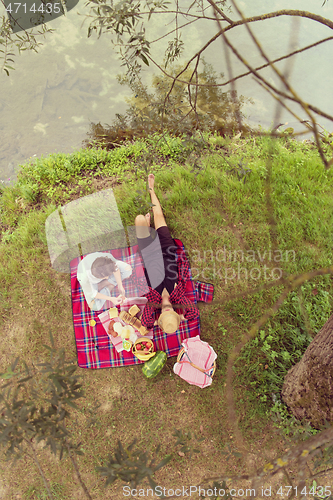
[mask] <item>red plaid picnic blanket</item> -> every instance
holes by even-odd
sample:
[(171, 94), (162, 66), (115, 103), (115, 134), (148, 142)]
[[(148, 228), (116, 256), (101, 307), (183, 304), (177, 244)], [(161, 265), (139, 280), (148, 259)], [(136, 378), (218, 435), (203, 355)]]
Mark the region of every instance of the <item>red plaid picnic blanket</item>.
[[(100, 320), (99, 315), (110, 308), (110, 302), (106, 302), (103, 308), (96, 312), (89, 309), (81, 287), (77, 279), (77, 267), (81, 258), (72, 259), (70, 264), (73, 319), (74, 331), (79, 367), (94, 369), (133, 365), (143, 363), (130, 352), (124, 351), (118, 353), (113, 345)], [(181, 322), (179, 329), (173, 334), (165, 334), (158, 326), (154, 326), (154, 346), (156, 351), (160, 350), (165, 351), (168, 357), (177, 356), (184, 339), (200, 335), (200, 320), (196, 319)], [(131, 265), (136, 277), (143, 277), (143, 263), (138, 250), (138, 245), (112, 250), (112, 254), (115, 258)], [(191, 278), (186, 284), (186, 296), (195, 304), (199, 301), (209, 302), (213, 300), (214, 285), (198, 281), (194, 283)], [(123, 281), (126, 297), (137, 296), (135, 280), (130, 277)], [(179, 240), (175, 239), (177, 247), (177, 258), (187, 259), (183, 243)], [(92, 319), (96, 322), (93, 327), (89, 323)], [(113, 295), (118, 295), (117, 287)], [(121, 306), (117, 306), (119, 311), (124, 308)]]

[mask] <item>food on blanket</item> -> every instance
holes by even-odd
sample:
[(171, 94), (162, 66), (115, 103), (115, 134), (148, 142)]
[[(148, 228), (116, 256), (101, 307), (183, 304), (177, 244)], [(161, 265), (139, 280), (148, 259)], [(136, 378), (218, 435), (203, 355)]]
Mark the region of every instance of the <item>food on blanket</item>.
[(133, 344), (129, 341), (125, 339), (123, 339), (123, 346), (124, 350), (128, 351), (127, 352), (131, 351), (132, 345)]
[(109, 324), (108, 330), (110, 334), (114, 337), (120, 336), (124, 340), (129, 340), (131, 344), (135, 342), (137, 339), (137, 335), (136, 335), (133, 327), (129, 325), (123, 326), (120, 321), (111, 320)]
[(146, 361), (153, 357), (156, 353), (155, 352), (151, 353), (136, 352), (135, 350), (134, 354), (138, 359), (142, 361)]
[(114, 324), (113, 328), (115, 332), (119, 335), (123, 328), (123, 325), (119, 322), (114, 322)]
[(118, 317), (118, 309), (115, 307), (109, 309), (109, 315), (110, 319), (112, 319), (116, 317)]
[(128, 325), (124, 326), (126, 327), (122, 327), (122, 330), (120, 332), (120, 336), (124, 339), (129, 339), (132, 332), (133, 334), (134, 332), (134, 328), (132, 326)]
[(130, 311), (128, 311), (130, 315), (135, 316), (140, 310), (140, 309), (137, 305), (133, 305), (129, 310)]
[(142, 368), (143, 374), (148, 378), (152, 378), (156, 376), (162, 369), (166, 363), (167, 357), (166, 353), (163, 351), (158, 351), (155, 356), (144, 364)]
[(149, 330), (142, 325), (139, 329), (140, 334), (144, 336), (145, 335), (147, 334)]
[(118, 334), (115, 330), (115, 328), (114, 328), (117, 323), (115, 323), (115, 322), (111, 320), (108, 327), (108, 333), (113, 337), (117, 337), (118, 335)]
[(136, 341), (138, 337), (133, 328), (133, 333), (130, 334), (129, 340), (134, 344)]
[(96, 321), (94, 320), (90, 320), (89, 323), (89, 325), (93, 327), (94, 326), (96, 325)]
[(148, 330), (142, 325), (140, 320), (135, 317), (131, 316), (130, 314), (125, 311), (121, 311), (119, 315), (119, 318), (123, 320), (124, 322), (133, 326), (142, 334), (140, 335), (144, 335), (148, 333)]
[[(148, 340), (150, 339), (143, 339), (139, 338), (135, 343), (133, 346), (132, 351), (135, 356), (139, 359), (143, 361), (146, 361), (155, 355), (153, 343)], [(147, 341), (149, 341), (150, 347), (147, 347)]]
[(146, 342), (144, 342), (142, 343), (143, 349), (144, 352), (149, 352), (149, 347), (148, 347)]

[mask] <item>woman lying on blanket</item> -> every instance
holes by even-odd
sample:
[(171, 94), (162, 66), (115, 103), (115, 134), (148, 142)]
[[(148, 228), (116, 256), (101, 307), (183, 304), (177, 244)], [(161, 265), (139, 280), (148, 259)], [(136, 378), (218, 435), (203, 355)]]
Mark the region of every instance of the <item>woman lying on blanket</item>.
[[(96, 252), (85, 256), (78, 266), (77, 276), (84, 293), (87, 302), (91, 310), (97, 311), (101, 309), (106, 301), (108, 301), (115, 305), (121, 304), (125, 299), (125, 292), (122, 281), (131, 275), (132, 269), (130, 265), (116, 259), (109, 253)], [(111, 292), (117, 284), (120, 294), (118, 297), (111, 297)]]
[[(149, 288), (149, 292), (145, 294), (149, 302), (162, 304), (162, 310), (157, 322), (155, 318), (156, 309), (146, 305), (141, 318), (142, 324), (148, 328), (152, 328), (154, 324), (158, 324), (165, 333), (173, 333), (177, 331), (182, 320), (193, 319), (199, 315), (199, 311), (191, 306), (191, 302), (185, 295), (186, 280), (190, 278), (187, 262), (176, 262), (176, 246), (167, 226), (160, 203), (154, 191), (154, 174), (149, 174), (148, 179), (148, 185), (150, 189), (151, 200), (153, 205), (154, 224), (158, 237), (153, 240), (150, 234), (150, 214), (138, 215), (135, 220), (136, 234), (139, 248), (145, 267), (145, 275)], [(172, 304), (181, 304), (190, 306), (186, 309), (185, 315), (179, 315), (174, 309)]]

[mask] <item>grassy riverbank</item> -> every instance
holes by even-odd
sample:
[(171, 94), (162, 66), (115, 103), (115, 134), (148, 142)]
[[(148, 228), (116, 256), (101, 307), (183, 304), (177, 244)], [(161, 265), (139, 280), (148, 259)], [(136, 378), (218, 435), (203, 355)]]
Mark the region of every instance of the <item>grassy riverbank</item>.
[[(87, 398), (78, 401), (79, 410), (73, 410), (74, 419), (68, 425), (78, 442), (82, 441), (86, 455), (78, 458), (79, 467), (94, 499), (123, 499), (120, 481), (104, 490), (104, 480), (94, 471), (115, 449), (117, 438), (129, 445), (135, 435), (146, 450), (161, 443), (161, 457), (169, 452), (175, 428), (193, 431), (206, 439), (198, 446), (202, 452), (190, 458), (178, 455), (163, 469), (156, 474), (157, 483), (169, 487), (198, 484), (203, 477), (223, 472), (235, 472), (239, 462), (233, 456), (228, 463), (222, 453), (233, 439), (225, 402), (225, 368), (228, 355), (241, 337), (279, 297), (282, 285), (236, 299), (227, 300), (231, 294), (244, 292), (275, 280), (283, 274), (297, 274), (332, 265), (333, 225), (333, 169), (325, 171), (313, 144), (298, 143), (287, 137), (272, 144), (268, 138), (226, 138), (206, 136), (206, 146), (200, 150), (178, 138), (168, 138), (165, 142), (155, 135), (148, 141), (137, 141), (108, 152), (100, 149), (83, 150), (69, 155), (57, 154), (22, 166), (15, 186), (1, 189), (0, 280), (2, 284), (0, 310), (1, 333), (0, 364), (2, 372), (17, 356), (28, 363), (37, 356), (48, 357), (43, 344), (49, 344), (49, 328), (54, 336), (56, 346), (65, 348), (69, 359), (76, 356), (72, 319), (69, 274), (57, 272), (51, 268), (45, 233), (45, 220), (59, 205), (96, 191), (112, 187), (124, 225), (133, 225), (135, 216), (148, 209), (149, 193), (139, 195), (136, 190), (146, 191), (147, 160), (154, 158), (148, 170), (155, 174), (155, 185), (172, 235), (182, 240), (189, 255), (194, 279), (211, 282), (215, 285), (214, 300), (225, 301), (201, 308), (201, 338), (213, 346), (218, 355), (216, 372), (212, 386), (204, 390), (188, 385), (172, 373), (175, 358), (171, 358), (160, 375), (152, 381), (145, 380), (139, 367), (90, 371), (79, 369)], [(242, 351), (236, 365), (235, 394), (242, 432), (257, 466), (287, 447), (281, 436), (275, 435), (269, 412), (273, 404), (271, 394), (278, 400), (284, 377), (288, 369), (300, 359), (311, 340), (331, 314), (333, 283), (331, 275), (317, 277), (290, 294), (280, 310)], [(3, 498), (41, 499), (43, 488), (35, 465), (28, 459), (19, 461), (12, 469), (1, 459)], [(39, 458), (60, 500), (83, 498), (68, 459), (60, 461), (39, 445)], [(96, 424), (87, 425), (95, 404), (102, 405), (94, 412)], [(291, 426), (289, 417), (284, 413), (285, 426)], [(258, 455), (258, 440), (262, 449)]]

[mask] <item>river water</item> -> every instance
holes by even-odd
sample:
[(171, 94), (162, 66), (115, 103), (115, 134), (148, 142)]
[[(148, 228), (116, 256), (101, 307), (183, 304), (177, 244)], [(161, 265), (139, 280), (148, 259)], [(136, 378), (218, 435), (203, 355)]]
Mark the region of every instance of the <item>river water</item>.
[[(116, 77), (123, 69), (108, 35), (87, 37), (88, 22), (81, 28), (84, 16), (77, 15), (90, 12), (81, 1), (64, 16), (49, 22), (47, 26), (57, 31), (47, 35), (37, 53), (26, 51), (15, 57), (15, 71), (11, 71), (9, 77), (4, 73), (0, 73), (0, 181), (6, 185), (14, 182), (20, 165), (32, 158), (57, 152), (69, 153), (81, 147), (91, 123), (111, 124), (116, 113), (123, 113), (127, 107), (126, 98), (131, 97), (131, 91), (118, 83)], [(290, 82), (302, 98), (333, 116), (333, 70), (332, 57), (333, 39), (297, 56), (291, 70)], [(291, 31), (298, 33), (293, 42), (297, 49), (333, 35), (333, 30), (310, 19), (301, 19), (296, 25), (289, 16), (282, 17), (251, 23), (251, 27), (271, 58), (276, 58), (288, 53)], [(256, 83), (251, 75), (237, 81), (236, 88), (239, 94), (252, 98), (253, 103), (245, 106), (244, 110), (248, 124), (260, 124), (265, 128), (271, 126), (274, 121), (276, 101)], [(252, 0), (238, 3), (245, 16), (257, 15), (282, 9), (297, 9), (312, 12), (333, 20), (333, 1), (329, 0), (323, 7), (321, 0)], [(199, 50), (217, 29), (214, 21), (202, 21), (181, 29), (186, 48), (183, 59)], [(228, 31), (228, 38), (246, 58), (251, 65), (260, 65), (265, 63), (250, 39), (243, 25)], [(205, 53), (206, 61), (213, 64), (215, 70), (228, 76), (222, 39), (217, 39)], [(168, 28), (167, 24), (173, 17), (161, 15), (159, 25), (155, 20), (149, 27), (148, 36), (152, 39), (158, 39)], [(167, 38), (152, 44), (152, 54), (157, 60), (162, 61), (167, 42)], [(247, 69), (231, 54), (232, 76), (242, 73)], [(297, 120), (284, 111), (279, 118), (279, 123), (285, 123), (297, 129)], [(282, 88), (271, 68), (261, 72), (269, 81)], [(326, 130), (333, 131), (333, 123), (318, 116), (318, 121)], [(148, 84), (155, 68), (143, 68), (144, 79)], [(303, 119), (309, 118), (299, 106), (287, 104)], [(226, 12), (233, 19), (238, 19), (238, 14)], [(279, 62), (278, 67), (283, 70), (286, 62)], [(5, 10), (1, 6), (0, 15)]]

